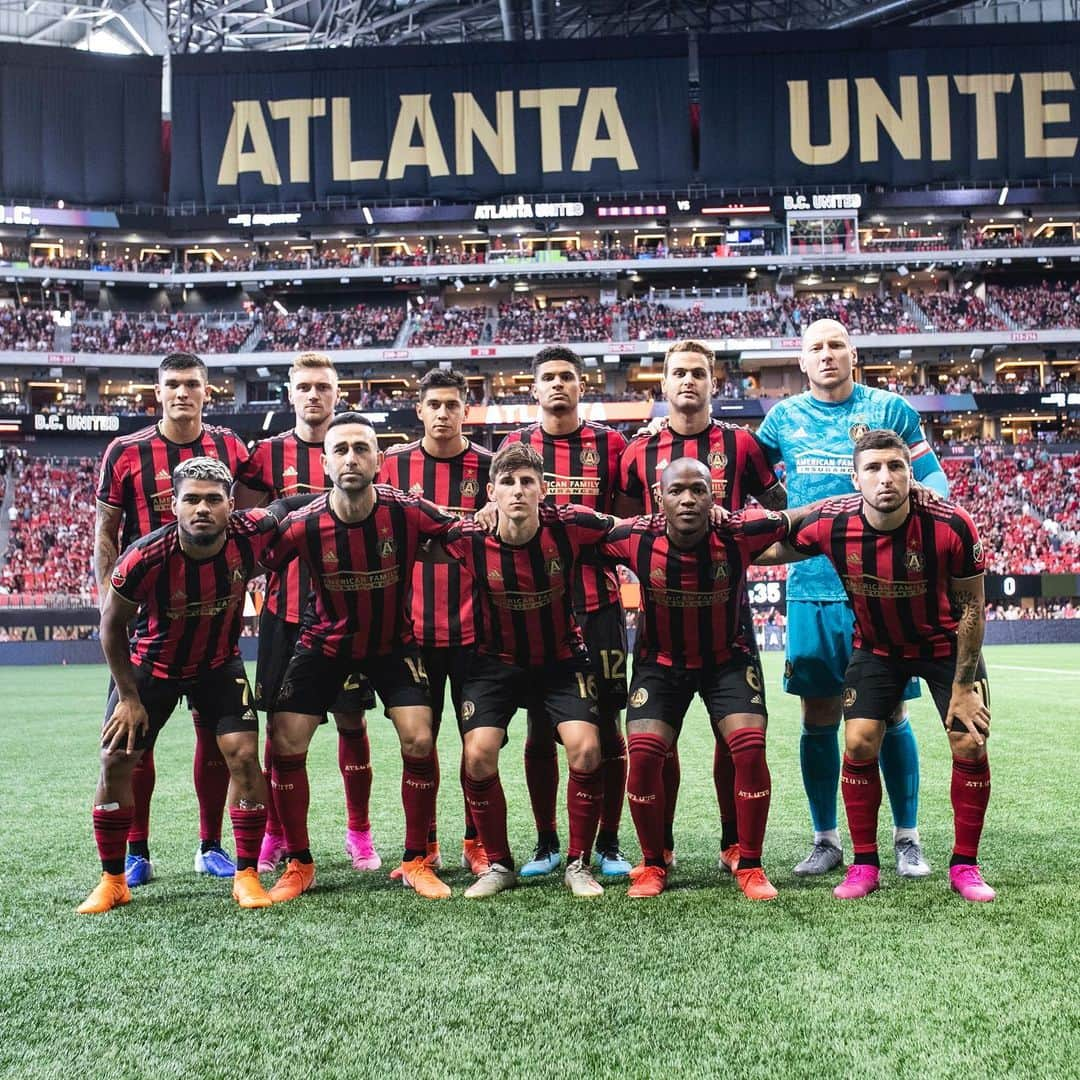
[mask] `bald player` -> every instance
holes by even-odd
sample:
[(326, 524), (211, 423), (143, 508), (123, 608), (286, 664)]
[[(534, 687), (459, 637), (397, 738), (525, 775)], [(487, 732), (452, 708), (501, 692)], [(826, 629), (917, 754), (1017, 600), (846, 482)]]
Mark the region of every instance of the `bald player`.
[[(870, 429), (894, 430), (909, 448), (914, 479), (943, 496), (948, 492), (947, 479), (922, 430), (918, 414), (900, 395), (854, 382), (853, 371), (858, 355), (843, 324), (824, 318), (809, 325), (803, 335), (799, 364), (809, 383), (809, 390), (773, 405), (757, 433), (773, 464), (783, 460), (789, 507), (851, 493), (851, 464), (855, 441)], [(802, 699), (803, 726), (800, 749), (803, 781), (813, 821), (813, 845), (808, 856), (793, 869), (800, 876), (825, 874), (844, 861), (837, 829), (837, 794), (841, 766), (838, 742), (844, 674), (852, 652), (853, 616), (839, 575), (823, 555), (789, 567), (787, 589), (788, 629), (784, 689)], [(897, 872), (904, 877), (925, 877), (931, 872), (921, 848), (917, 825), (919, 779), (918, 748), (902, 705), (887, 725), (879, 761), (894, 817), (894, 848)], [(911, 681), (904, 697), (919, 697), (918, 680)]]

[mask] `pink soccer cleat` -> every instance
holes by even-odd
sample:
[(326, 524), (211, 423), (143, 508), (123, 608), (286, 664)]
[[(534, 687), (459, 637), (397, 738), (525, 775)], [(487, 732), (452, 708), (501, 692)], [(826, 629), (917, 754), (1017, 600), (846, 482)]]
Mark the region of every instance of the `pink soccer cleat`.
[(264, 834), (261, 844), (258, 859), (258, 873), (272, 873), (284, 861), (287, 851), (284, 836), (268, 833)]
[(950, 887), (961, 895), (965, 900), (977, 902), (986, 902), (993, 901), (996, 897), (996, 892), (984, 882), (978, 865), (970, 864), (959, 864), (949, 868)]
[(880, 871), (878, 867), (866, 864), (851, 864), (848, 868), (843, 882), (834, 888), (834, 896), (840, 899), (857, 899), (865, 897), (879, 888)]
[(371, 871), (378, 870), (382, 864), (381, 858), (374, 847), (371, 828), (359, 830), (346, 829), (345, 852), (350, 856), (354, 869), (361, 871)]

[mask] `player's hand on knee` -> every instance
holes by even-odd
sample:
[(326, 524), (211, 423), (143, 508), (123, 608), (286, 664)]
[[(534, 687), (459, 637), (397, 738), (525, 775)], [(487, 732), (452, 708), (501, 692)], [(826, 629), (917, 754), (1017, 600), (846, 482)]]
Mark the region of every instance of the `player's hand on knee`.
[(148, 730), (149, 725), (148, 716), (140, 701), (120, 699), (102, 732), (102, 742), (107, 752), (112, 753), (120, 749), (129, 755), (135, 751), (135, 743), (140, 733)]
[(977, 746), (983, 746), (990, 729), (990, 713), (982, 697), (973, 687), (965, 688), (958, 687), (953, 690), (948, 709), (947, 721), (950, 731), (957, 722), (971, 735)]

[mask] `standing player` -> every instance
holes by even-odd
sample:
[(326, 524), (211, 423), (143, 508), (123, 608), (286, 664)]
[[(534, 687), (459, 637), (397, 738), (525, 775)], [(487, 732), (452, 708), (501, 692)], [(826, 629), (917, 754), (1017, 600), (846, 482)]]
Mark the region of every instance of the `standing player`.
[[(616, 514), (624, 518), (643, 512), (653, 514), (661, 512), (660, 477), (670, 462), (686, 456), (704, 462), (710, 470), (716, 504), (729, 511), (739, 510), (751, 495), (769, 510), (786, 507), (786, 490), (771, 468), (764, 450), (750, 430), (712, 419), (712, 397), (717, 385), (714, 354), (703, 342), (687, 340), (672, 343), (665, 356), (661, 387), (669, 407), (668, 423), (658, 432), (633, 439), (622, 458)], [(738, 858), (733, 759), (728, 744), (715, 731), (714, 782), (722, 820), (721, 867), (730, 871)], [(665, 801), (667, 816), (667, 851), (674, 853), (673, 824), (680, 781), (677, 744), (672, 745), (665, 763)], [(747, 601), (745, 620), (749, 628), (751, 617)]]
[[(856, 383), (851, 372), (858, 356), (842, 323), (820, 319), (806, 328), (799, 363), (810, 384), (809, 391), (776, 403), (757, 432), (773, 463), (784, 460), (791, 501), (797, 506), (826, 497), (849, 493), (852, 448), (860, 434), (870, 429), (887, 428), (896, 432), (910, 448), (915, 478), (945, 496), (948, 482), (924, 436), (917, 413), (897, 394)], [(803, 722), (799, 757), (814, 828), (813, 846), (808, 856), (793, 869), (797, 875), (822, 875), (843, 862), (837, 825), (837, 789), (840, 778), (840, 755), (837, 743), (844, 672), (851, 654), (852, 616), (841, 581), (827, 559), (821, 558), (791, 567), (787, 583), (788, 629), (784, 689), (802, 698)], [(919, 772), (917, 747), (911, 726), (901, 709), (886, 730), (882, 747), (881, 765), (894, 816), (894, 850), (897, 872), (906, 877), (923, 877), (931, 872), (922, 851), (917, 826)], [(917, 679), (905, 696), (919, 696)]]
[(840, 783), (855, 857), (835, 895), (842, 899), (862, 898), (879, 888), (877, 820), (882, 794), (878, 760), (886, 728), (911, 677), (925, 678), (947, 732), (953, 759), (951, 793), (954, 816), (954, 843), (949, 873), (951, 887), (969, 901), (992, 901), (996, 893), (983, 881), (976, 857), (990, 792), (990, 774), (985, 746), (990, 724), (988, 685), (981, 650), (985, 626), (984, 550), (968, 513), (946, 501), (913, 504), (911, 455), (906, 440), (892, 430), (872, 430), (856, 439), (852, 475), (859, 494), (828, 500), (809, 515), (777, 552), (785, 558), (825, 555), (840, 576), (854, 612), (854, 647), (844, 678), (845, 749)]
[[(581, 357), (566, 346), (554, 345), (540, 349), (533, 358), (533, 393), (540, 407), (540, 422), (507, 436), (503, 447), (519, 442), (534, 448), (544, 461), (545, 501), (551, 505), (579, 504), (605, 514), (612, 512), (617, 487), (619, 462), (627, 443), (621, 434), (601, 424), (582, 420), (578, 409), (583, 388)], [(574, 611), (586, 643), (592, 672), (597, 682), (604, 796), (596, 849), (600, 870), (604, 876), (624, 876), (631, 868), (621, 851), (618, 834), (626, 783), (626, 744), (620, 729), (620, 713), (626, 703), (626, 632), (617, 577), (587, 553), (578, 561), (574, 584)], [(551, 873), (561, 862), (555, 815), (558, 780), (558, 762), (552, 728), (545, 715), (529, 715), (525, 750), (525, 773), (538, 834), (535, 856), (520, 869), (523, 877)]]
[[(425, 429), (422, 440), (392, 448), (386, 453), (379, 480), (404, 492), (423, 497), (454, 516), (471, 516), (485, 501), (492, 453), (474, 444), (462, 434), (462, 424), (468, 412), (468, 383), (461, 373), (434, 368), (420, 380), (417, 413)], [(449, 681), (451, 701), (460, 726), (463, 680), (477, 635), (472, 576), (459, 564), (416, 563), (410, 595), (411, 629), (420, 649), (431, 690), (434, 734), (437, 741)], [(483, 873), (488, 863), (466, 800), (462, 866), (475, 874)], [(441, 865), (434, 817), (428, 836), (428, 859), (436, 870)]]
[(328, 423), (322, 464), (334, 487), (283, 521), (278, 540), (263, 555), (264, 566), (279, 570), (290, 558), (301, 557), (310, 572), (314, 596), (283, 678), (272, 716), (272, 778), (288, 851), (286, 869), (269, 894), (275, 902), (295, 899), (312, 886), (316, 875), (307, 833), (309, 791), (306, 764), (308, 745), (324, 714), (349, 680), (363, 674), (370, 680), (399, 736), (403, 765), (401, 789), (407, 827), (401, 880), (427, 899), (449, 898), (451, 892), (426, 861), (427, 833), (434, 813), (438, 788), (428, 684), (419, 650), (412, 641), (405, 615), (405, 599), (420, 541), (441, 533), (454, 521), (431, 504), (374, 482), (383, 461), (374, 427), (360, 414), (346, 411)]
[[(219, 458), (236, 478), (246, 475), (248, 455), (244, 444), (232, 430), (203, 425), (202, 413), (208, 394), (208, 373), (204, 362), (192, 353), (179, 352), (166, 355), (159, 366), (155, 394), (163, 412), (160, 422), (111, 442), (104, 455), (98, 489), (95, 531), (95, 574), (102, 604), (108, 595), (108, 584), (119, 554), (139, 538), (174, 520), (172, 472), (180, 462), (199, 455)], [(194, 857), (195, 871), (221, 877), (232, 877), (236, 866), (220, 846), (220, 836), (230, 776), (217, 742), (215, 722), (202, 722), (197, 708), (191, 709), (195, 727), (194, 785), (199, 805), (200, 841)], [(140, 759), (133, 777), (135, 809), (125, 866), (130, 886), (143, 885), (154, 877), (148, 848), (150, 804), (156, 777), (152, 747)]]
[[(338, 375), (328, 355), (308, 351), (297, 357), (289, 372), (289, 398), (296, 412), (293, 430), (260, 442), (252, 452), (250, 478), (238, 489), (238, 505), (255, 505), (264, 500), (325, 491), (329, 483), (322, 465), (323, 440), (338, 398)], [(349, 684), (331, 706), (338, 732), (338, 760), (344, 786), (347, 818), (344, 848), (356, 870), (367, 871), (379, 869), (382, 861), (374, 847), (369, 816), (372, 777), (369, 740), (363, 713), (375, 703), (366, 680), (357, 685)], [(311, 588), (306, 566), (299, 560), (291, 560), (280, 573), (269, 574), (266, 598), (259, 625), (259, 647), (255, 691), (256, 707), (270, 714), (287, 664), (292, 655)], [(259, 872), (271, 872), (285, 855), (285, 841), (271, 785), (266, 834), (260, 851)], [(267, 732), (264, 753), (264, 775), (270, 784), (271, 734)]]
[(498, 770), (499, 755), (512, 714), (521, 707), (547, 722), (566, 749), (569, 774), (567, 793), (569, 836), (564, 881), (576, 897), (596, 897), (604, 891), (593, 875), (589, 860), (601, 813), (602, 788), (597, 685), (573, 611), (572, 589), (579, 555), (607, 535), (614, 520), (583, 507), (543, 505), (545, 463), (538, 453), (527, 445), (512, 442), (492, 458), (488, 494), (499, 510), (494, 534), (476, 521), (459, 522), (447, 531), (443, 544), (447, 553), (472, 571), (485, 629), (466, 678), (462, 708), (466, 794), (490, 863), (488, 868), (465, 892), (467, 898), (487, 898), (515, 884), (514, 863), (508, 842), (506, 802)]
[[(238, 646), (247, 582), (257, 572), (260, 551), (273, 538), (277, 517), (264, 510), (232, 515), (231, 473), (221, 460), (195, 456), (177, 465), (171, 473), (173, 522), (133, 542), (114, 566), (102, 609), (101, 640), (112, 677), (102, 739), (101, 770), (93, 810), (93, 826), (103, 870), (99, 884), (77, 911), (98, 914), (131, 900), (124, 872), (125, 845), (134, 815), (132, 773), (142, 755), (148, 752), (183, 694), (199, 710), (201, 722), (213, 729), (233, 782), (230, 812), (238, 856), (232, 894), (242, 907), (266, 907), (271, 903), (257, 876), (258, 848), (266, 820), (266, 787), (258, 762), (258, 724)], [(134, 640), (128, 641), (128, 624), (139, 614)]]
[(619, 523), (599, 549), (604, 556), (628, 567), (640, 579), (642, 598), (627, 726), (630, 748), (629, 803), (643, 853), (643, 863), (632, 872), (631, 897), (657, 897), (666, 886), (664, 763), (695, 693), (701, 696), (713, 727), (729, 747), (734, 761), (735, 795), (739, 857), (732, 869), (744, 895), (753, 900), (769, 900), (778, 895), (762, 869), (761, 854), (771, 795), (771, 781), (765, 754), (766, 709), (761, 671), (750, 630), (745, 624), (746, 570), (752, 558), (788, 534), (788, 517), (772, 511), (749, 510), (717, 526), (709, 521), (714, 502), (709, 466), (693, 458), (676, 458), (661, 475), (662, 513)]

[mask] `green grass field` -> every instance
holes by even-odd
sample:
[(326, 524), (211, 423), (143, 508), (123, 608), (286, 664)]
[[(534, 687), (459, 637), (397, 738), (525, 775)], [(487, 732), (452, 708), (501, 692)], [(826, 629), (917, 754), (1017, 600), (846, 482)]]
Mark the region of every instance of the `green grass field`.
[[(715, 868), (719, 831), (712, 784), (710, 735), (700, 707), (688, 719), (682, 742), (683, 782), (677, 830), (679, 865), (671, 890), (657, 901), (630, 902), (619, 884), (595, 902), (574, 901), (559, 882), (531, 884), (482, 904), (461, 899), (467, 876), (452, 871), (453, 902), (426, 903), (380, 874), (357, 876), (342, 855), (343, 808), (333, 732), (320, 730), (312, 749), (312, 837), (320, 883), (303, 899), (265, 911), (242, 912), (230, 901), (228, 883), (198, 878), (190, 871), (198, 818), (190, 779), (193, 738), (186, 711), (176, 714), (158, 742), (152, 845), (159, 880), (137, 892), (131, 905), (102, 917), (76, 917), (73, 910), (99, 875), (88, 818), (106, 673), (91, 667), (2, 669), (7, 715), (0, 811), (9, 870), (0, 898), (0, 1075), (7, 1077), (248, 1077), (704, 1075), (966, 1077), (1080, 1075), (1078, 771), (1080, 674), (1074, 647), (1005, 647), (987, 651), (994, 706), (993, 791), (981, 862), (999, 897), (994, 905), (969, 905), (947, 891), (946, 865), (951, 837), (946, 740), (925, 696), (913, 710), (923, 758), (921, 829), (934, 875), (921, 883), (902, 883), (887, 865), (882, 892), (860, 903), (836, 902), (829, 881), (798, 883), (789, 869), (806, 851), (808, 819), (798, 771), (796, 702), (773, 688), (769, 754), (775, 792), (764, 860), (781, 897), (771, 904), (750, 904)], [(375, 775), (373, 822), (383, 859), (391, 866), (403, 836), (397, 748), (387, 720), (372, 718)], [(520, 759), (523, 722), (519, 716), (503, 761), (513, 844), (524, 857), (532, 839)], [(447, 724), (442, 742), (444, 784), (440, 800), (444, 849), (456, 856), (461, 824), (454, 729)], [(778, 686), (779, 658), (765, 657), (770, 689)], [(638, 855), (628, 814), (624, 818), (624, 845)]]

